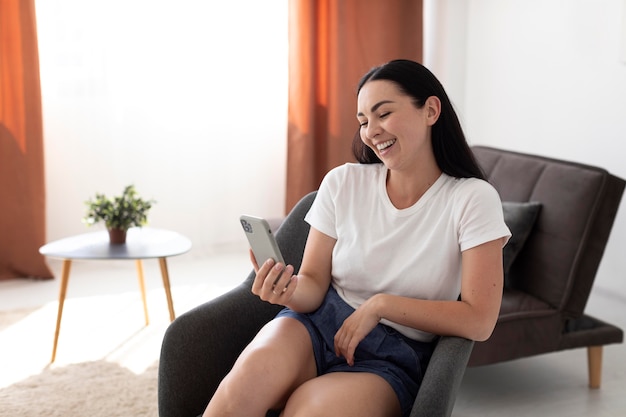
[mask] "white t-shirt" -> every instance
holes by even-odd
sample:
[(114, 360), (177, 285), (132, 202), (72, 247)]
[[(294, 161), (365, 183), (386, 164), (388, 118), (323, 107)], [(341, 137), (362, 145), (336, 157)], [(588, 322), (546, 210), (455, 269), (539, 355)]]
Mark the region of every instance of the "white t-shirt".
[[(391, 203), (386, 190), (387, 168), (382, 164), (359, 164), (349, 163), (333, 169), (325, 176), (312, 206), (305, 219), (312, 227), (337, 240), (332, 255), (332, 284), (342, 299), (355, 309), (378, 292), (421, 299), (442, 300), (456, 300), (460, 294), (461, 282), (461, 252), (489, 241), (504, 237), (508, 240), (510, 233), (504, 222), (501, 202), (497, 191), (486, 181), (473, 178), (456, 179), (443, 173), (437, 180), (413, 206), (399, 210)], [(382, 322), (396, 329), (408, 337), (422, 341), (432, 340), (432, 334), (383, 320)]]

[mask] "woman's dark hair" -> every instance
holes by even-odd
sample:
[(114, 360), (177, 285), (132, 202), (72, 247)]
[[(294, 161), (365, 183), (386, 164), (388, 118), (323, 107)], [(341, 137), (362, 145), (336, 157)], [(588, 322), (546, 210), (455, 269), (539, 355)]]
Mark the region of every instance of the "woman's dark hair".
[[(368, 81), (379, 80), (386, 80), (395, 83), (403, 93), (413, 98), (414, 104), (419, 108), (423, 107), (428, 97), (435, 96), (441, 101), (441, 112), (439, 118), (432, 128), (432, 146), (437, 164), (444, 173), (457, 178), (474, 178), (486, 179), (475, 159), (466, 139), (455, 111), (442, 85), (432, 73), (422, 65), (416, 62), (408, 60), (394, 60), (372, 69), (362, 77), (358, 85), (357, 94)], [(362, 142), (359, 131), (357, 131), (352, 144), (353, 153), (358, 162), (368, 164), (381, 162), (373, 150)]]

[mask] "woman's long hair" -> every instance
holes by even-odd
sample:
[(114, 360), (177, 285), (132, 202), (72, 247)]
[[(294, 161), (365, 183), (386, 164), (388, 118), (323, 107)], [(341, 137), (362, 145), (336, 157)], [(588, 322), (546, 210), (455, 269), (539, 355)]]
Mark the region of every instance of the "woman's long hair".
[[(372, 69), (362, 77), (359, 83), (357, 94), (368, 81), (379, 80), (386, 80), (395, 83), (403, 93), (413, 98), (413, 101), (417, 108), (422, 108), (428, 97), (435, 96), (441, 101), (441, 113), (437, 121), (432, 127), (432, 147), (436, 161), (440, 169), (449, 176), (460, 178), (476, 178), (485, 179), (484, 174), (475, 159), (466, 139), (455, 111), (442, 85), (432, 73), (424, 66), (416, 62), (408, 60), (393, 60), (383, 65)], [(361, 131), (357, 130), (352, 146), (353, 153), (358, 162), (366, 164), (381, 162), (373, 150), (363, 143), (360, 136)]]

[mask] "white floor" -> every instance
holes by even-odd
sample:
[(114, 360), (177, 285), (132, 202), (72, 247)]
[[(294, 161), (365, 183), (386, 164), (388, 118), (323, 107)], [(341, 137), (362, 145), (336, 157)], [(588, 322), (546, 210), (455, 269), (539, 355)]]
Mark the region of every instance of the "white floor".
[[(134, 262), (98, 261), (94, 262), (75, 262), (72, 268), (61, 328), (55, 367), (78, 362), (104, 359), (117, 362), (140, 374), (158, 360), (161, 338), (169, 322), (168, 313), (157, 261), (144, 262), (151, 325), (145, 327)], [(626, 344), (605, 346), (602, 389), (588, 390), (586, 352), (582, 349), (539, 356), (500, 364), (467, 369), (453, 415), (458, 417), (483, 416), (533, 416), (537, 415), (610, 417), (626, 416)], [(0, 282), (0, 371), (0, 388), (40, 372), (49, 365), (57, 313), (58, 279), (46, 281), (16, 280)], [(192, 253), (170, 259), (169, 268), (175, 311), (180, 314), (238, 285), (247, 275), (251, 268), (245, 250), (198, 257)], [(626, 329), (626, 300), (598, 288), (593, 291), (587, 310), (590, 314)], [(52, 260), (50, 265), (56, 276), (60, 275), (60, 262)]]

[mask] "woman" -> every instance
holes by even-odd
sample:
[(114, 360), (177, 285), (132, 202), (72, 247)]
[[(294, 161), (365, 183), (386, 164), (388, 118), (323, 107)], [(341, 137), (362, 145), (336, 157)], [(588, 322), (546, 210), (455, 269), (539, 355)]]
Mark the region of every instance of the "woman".
[(238, 359), (231, 372), (224, 378), (203, 416), (265, 416), (268, 409), (282, 410), (283, 417), (332, 415), (397, 417), (409, 414), (437, 335), (455, 335), (479, 341), (489, 338), (498, 317), (503, 282), (502, 249), (510, 234), (503, 220), (499, 195), (485, 180), (470, 151), (456, 115), (441, 84), (425, 67), (412, 61), (396, 60), (367, 72), (359, 84), (357, 106), (359, 136), (353, 147), (359, 164), (346, 164), (329, 171), (305, 220), (311, 225), (300, 271), (295, 276), (293, 267), (267, 261), (255, 267), (257, 274), (251, 290), (263, 300), (287, 307), (263, 328)]

